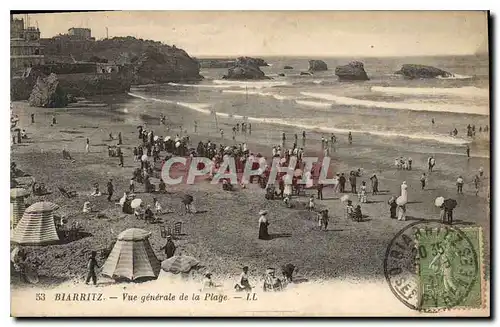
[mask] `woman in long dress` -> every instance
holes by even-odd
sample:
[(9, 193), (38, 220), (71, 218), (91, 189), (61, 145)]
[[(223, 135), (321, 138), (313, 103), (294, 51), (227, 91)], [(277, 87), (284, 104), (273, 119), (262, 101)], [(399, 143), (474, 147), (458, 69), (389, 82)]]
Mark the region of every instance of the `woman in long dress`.
[(268, 212), (266, 211), (268, 210), (262, 210), (258, 213), (260, 214), (259, 223), (259, 239), (266, 240), (270, 239), (269, 238), (268, 227), (269, 223), (266, 216)]

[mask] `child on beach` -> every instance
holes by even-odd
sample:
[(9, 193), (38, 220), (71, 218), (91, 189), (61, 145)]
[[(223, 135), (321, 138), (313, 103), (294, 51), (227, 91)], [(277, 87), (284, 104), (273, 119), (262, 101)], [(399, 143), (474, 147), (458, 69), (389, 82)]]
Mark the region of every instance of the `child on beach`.
[(421, 185), (421, 189), (424, 190), (426, 183), (426, 175), (427, 174), (423, 173), (420, 179)]
[(314, 203), (314, 197), (312, 194), (310, 198), (309, 197), (308, 209), (309, 211), (313, 211), (314, 209), (315, 204)]
[(354, 211), (354, 218), (356, 222), (361, 222), (363, 218), (362, 214), (361, 207), (360, 205), (357, 205)]
[(361, 187), (360, 185), (360, 193), (358, 193), (358, 201), (360, 201), (362, 203), (366, 203), (367, 201), (366, 189), (367, 189), (365, 180), (364, 182), (363, 180)]
[(463, 176), (459, 176), (457, 179), (457, 183), (456, 181), (457, 187), (457, 194), (463, 194), (463, 187), (464, 181), (462, 177)]
[(352, 205), (352, 201), (350, 200), (347, 201), (346, 212), (346, 217), (349, 219), (353, 219), (354, 217), (354, 207)]

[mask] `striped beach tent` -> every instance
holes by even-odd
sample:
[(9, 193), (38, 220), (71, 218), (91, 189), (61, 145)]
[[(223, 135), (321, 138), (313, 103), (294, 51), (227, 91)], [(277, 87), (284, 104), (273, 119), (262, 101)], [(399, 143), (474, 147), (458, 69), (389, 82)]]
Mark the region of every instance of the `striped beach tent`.
[(25, 197), (29, 195), (29, 192), (23, 188), (14, 188), (10, 190), (11, 215), (11, 228), (14, 228), (21, 219), (26, 208), (24, 201)]
[(18, 244), (27, 245), (38, 245), (55, 243), (59, 241), (59, 238), (56, 229), (53, 215), (53, 211), (59, 208), (56, 204), (49, 202), (37, 202), (26, 209), (21, 219), (15, 228), (12, 237), (12, 241)]
[(161, 269), (161, 264), (154, 252), (149, 242), (149, 238), (151, 232), (136, 228), (130, 228), (118, 235), (117, 240), (111, 252), (103, 266), (102, 271), (102, 275), (115, 279), (119, 279), (133, 281), (140, 279), (156, 279)]

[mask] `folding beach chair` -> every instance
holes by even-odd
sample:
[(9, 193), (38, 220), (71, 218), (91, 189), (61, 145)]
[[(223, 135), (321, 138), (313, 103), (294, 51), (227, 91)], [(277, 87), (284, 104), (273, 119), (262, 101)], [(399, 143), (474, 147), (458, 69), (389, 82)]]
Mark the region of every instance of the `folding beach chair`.
[(182, 222), (176, 222), (174, 225), (174, 235), (181, 235), (182, 226)]

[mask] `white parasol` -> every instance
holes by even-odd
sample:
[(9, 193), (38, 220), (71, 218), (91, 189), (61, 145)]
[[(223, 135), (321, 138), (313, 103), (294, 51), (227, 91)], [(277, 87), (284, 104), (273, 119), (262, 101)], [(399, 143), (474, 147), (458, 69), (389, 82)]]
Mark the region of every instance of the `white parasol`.
[(131, 206), (133, 209), (137, 208), (142, 204), (142, 200), (140, 199), (135, 199), (131, 201)]
[(143, 154), (141, 158), (142, 161), (144, 162), (148, 160), (148, 156), (145, 154)]
[(344, 194), (341, 198), (340, 196), (340, 201), (343, 203), (347, 202), (349, 200), (349, 196), (347, 193), (345, 196)]
[(165, 142), (170, 140), (172, 138), (170, 136), (166, 136), (164, 139)]
[(158, 134), (157, 136), (156, 134), (153, 139), (155, 141), (157, 141), (159, 138)]
[(400, 206), (406, 205), (407, 201), (408, 200), (404, 197), (400, 196), (396, 199), (396, 203), (399, 207)]
[(437, 197), (435, 200), (435, 206), (437, 207), (441, 207), (443, 204), (445, 199), (443, 198), (445, 197)]
[(177, 148), (180, 147), (181, 144), (178, 140), (175, 144), (176, 149)]

